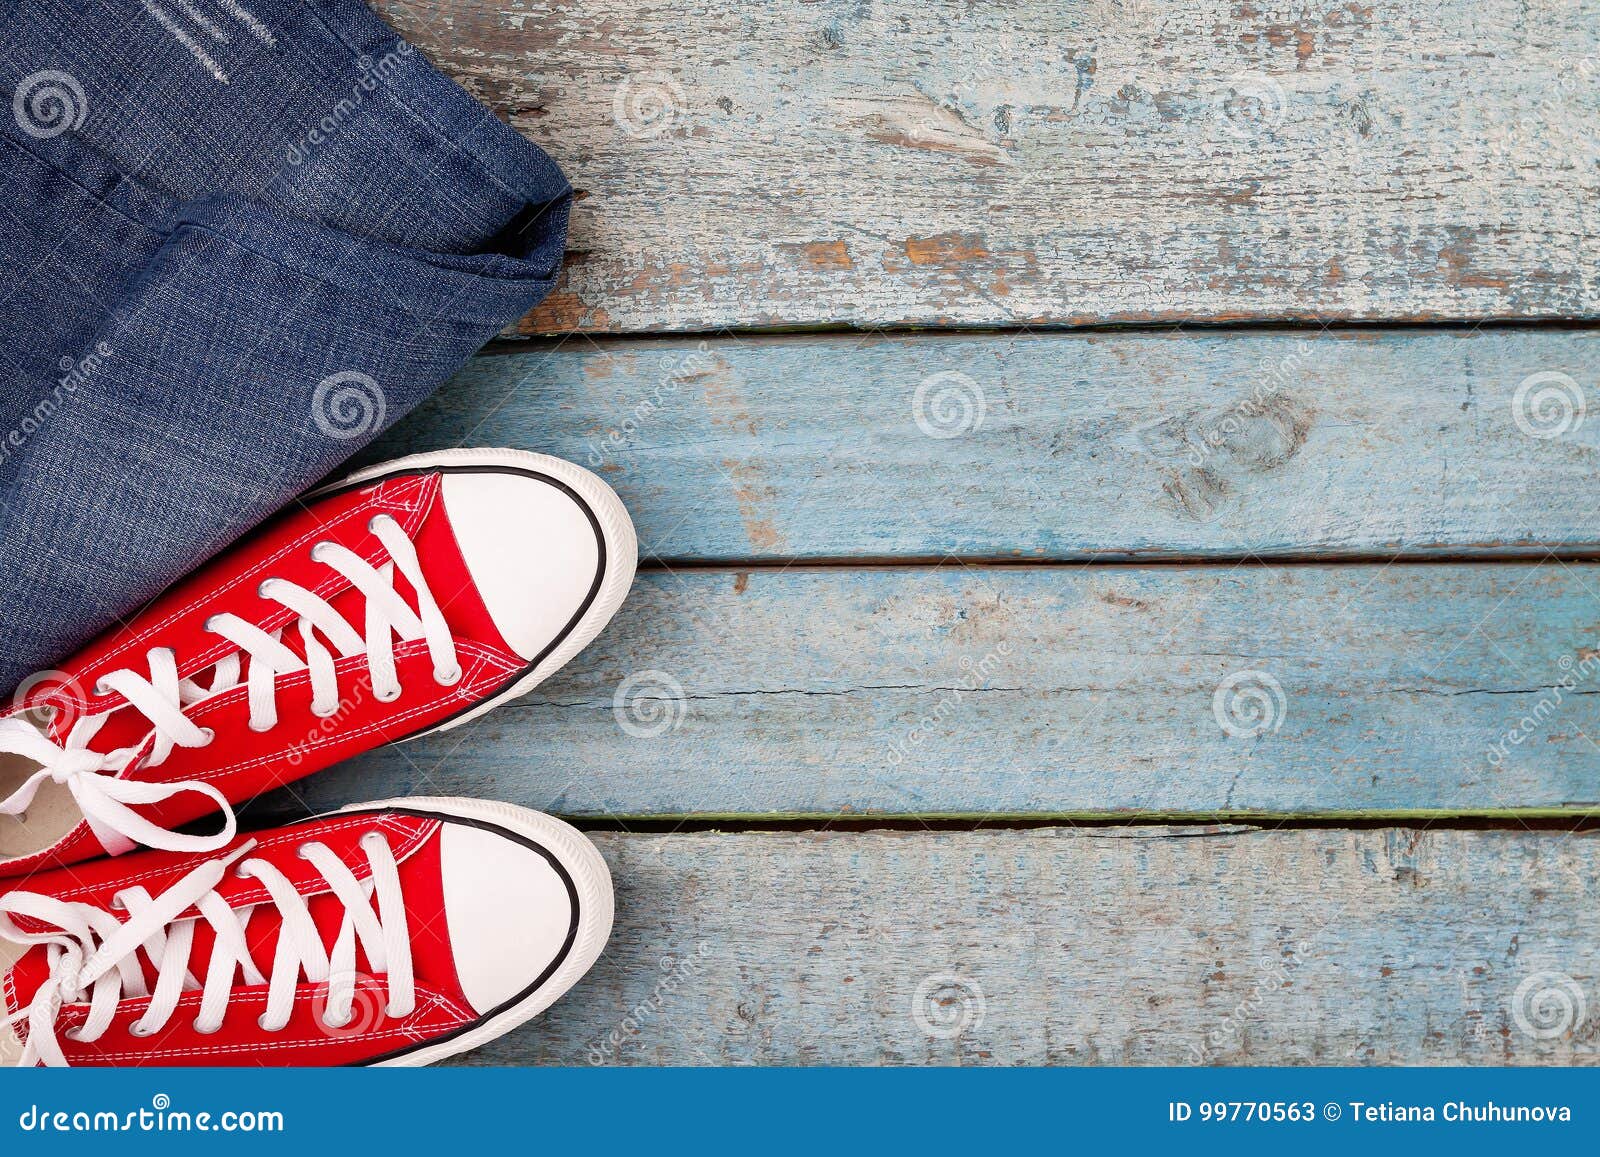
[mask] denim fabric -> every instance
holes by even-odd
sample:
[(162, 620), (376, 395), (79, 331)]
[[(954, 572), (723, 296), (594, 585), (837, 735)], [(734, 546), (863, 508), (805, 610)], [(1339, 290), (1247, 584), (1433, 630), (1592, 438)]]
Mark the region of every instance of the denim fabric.
[(435, 389), (478, 348), (548, 293), (561, 261), (571, 189), (554, 163), (451, 82), (357, 0), (0, 0), (0, 398), (0, 689), (53, 664), (103, 627), (111, 626), (319, 479)]

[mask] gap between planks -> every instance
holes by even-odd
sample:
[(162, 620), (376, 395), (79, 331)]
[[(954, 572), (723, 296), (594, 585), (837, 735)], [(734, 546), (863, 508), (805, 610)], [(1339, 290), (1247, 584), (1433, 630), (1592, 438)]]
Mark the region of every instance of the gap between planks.
[(657, 573), (685, 571), (738, 573), (764, 571), (813, 570), (818, 572), (873, 570), (930, 570), (952, 565), (978, 569), (1070, 570), (1088, 567), (1148, 570), (1253, 567), (1313, 567), (1322, 565), (1443, 566), (1540, 565), (1549, 562), (1600, 563), (1600, 547), (1528, 544), (1451, 545), (1408, 547), (1405, 553), (1331, 550), (1315, 552), (1278, 553), (1264, 549), (1235, 554), (1181, 555), (1153, 551), (1151, 555), (1109, 551), (1078, 557), (1036, 558), (1009, 556), (951, 554), (912, 556), (810, 556), (670, 559), (641, 554), (637, 571)]
[(852, 834), (883, 832), (956, 832), (1019, 831), (1066, 827), (1112, 838), (1149, 828), (1151, 838), (1182, 838), (1250, 831), (1353, 830), (1397, 829), (1439, 831), (1501, 831), (1570, 834), (1600, 830), (1600, 803), (1587, 812), (1537, 808), (1489, 810), (1477, 814), (1439, 809), (1383, 812), (1271, 813), (1131, 813), (1123, 817), (1089, 813), (1015, 816), (972, 815), (878, 816), (777, 815), (764, 817), (732, 814), (721, 817), (700, 815), (596, 818), (581, 816), (563, 818), (582, 831), (645, 834), (706, 833), (732, 835), (766, 832)]
[(1575, 332), (1600, 330), (1600, 320), (1577, 318), (1548, 318), (1509, 315), (1472, 318), (1350, 320), (1340, 319), (1321, 321), (1292, 318), (1223, 320), (1199, 317), (1174, 321), (1092, 322), (1061, 324), (930, 327), (901, 325), (854, 326), (835, 324), (758, 328), (722, 327), (685, 331), (626, 331), (614, 333), (568, 332), (521, 335), (507, 332), (478, 350), (477, 357), (511, 356), (557, 350), (575, 339), (597, 345), (618, 346), (667, 340), (689, 342), (699, 339), (743, 339), (772, 344), (813, 339), (912, 338), (922, 339), (1021, 338), (1032, 336), (1159, 336), (1191, 331), (1212, 335), (1301, 336), (1369, 331), (1398, 333), (1439, 331), (1469, 334), (1481, 330), (1513, 330)]
[[(1082, 812), (1001, 815), (986, 813), (907, 815), (885, 815), (778, 813), (769, 815), (688, 813), (677, 815), (605, 816), (554, 813), (581, 831), (647, 834), (709, 833), (733, 836), (754, 833), (791, 833), (868, 834), (878, 832), (956, 832), (1019, 831), (1066, 827), (1111, 836), (1149, 828), (1153, 836), (1185, 837), (1247, 831), (1348, 830), (1404, 829), (1438, 831), (1501, 831), (1570, 834), (1600, 830), (1600, 803), (1575, 803), (1562, 808), (1539, 807), (1487, 809), (1407, 809), (1306, 812), (1133, 812), (1123, 815)], [(265, 829), (302, 821), (320, 812), (284, 792), (271, 794), (235, 809), (249, 827)], [(197, 833), (206, 825), (193, 825)]]

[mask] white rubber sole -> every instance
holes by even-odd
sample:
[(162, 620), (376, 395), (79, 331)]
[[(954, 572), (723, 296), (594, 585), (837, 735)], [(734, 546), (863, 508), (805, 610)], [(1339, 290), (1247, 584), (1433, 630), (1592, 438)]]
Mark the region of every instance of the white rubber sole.
[(606, 549), (606, 573), (593, 601), (567, 637), (529, 673), (492, 698), (439, 725), (406, 737), (399, 742), (453, 729), (531, 691), (587, 646), (613, 617), (630, 591), (637, 564), (637, 541), (634, 527), (624, 505), (608, 484), (587, 469), (547, 455), (509, 449), (469, 448), (427, 452), (377, 464), (315, 493), (341, 488), (390, 474), (453, 466), (499, 466), (536, 472), (554, 478), (575, 491), (591, 509), (599, 525)]
[(374, 1067), (422, 1067), (476, 1049), (536, 1017), (574, 986), (586, 974), (600, 956), (609, 937), (614, 918), (614, 895), (608, 865), (593, 844), (579, 830), (556, 818), (514, 805), (464, 798), (422, 797), (360, 804), (338, 809), (343, 812), (391, 809), (423, 811), (489, 824), (535, 842), (555, 855), (572, 880), (579, 897), (579, 926), (572, 946), (556, 971), (531, 996), (491, 1016), (468, 1031), (402, 1056), (376, 1062)]

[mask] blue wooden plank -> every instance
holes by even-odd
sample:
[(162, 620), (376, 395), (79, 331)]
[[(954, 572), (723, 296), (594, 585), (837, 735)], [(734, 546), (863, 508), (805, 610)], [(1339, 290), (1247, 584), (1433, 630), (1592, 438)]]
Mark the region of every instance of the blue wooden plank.
[(455, 731), (374, 752), (295, 786), (313, 806), (411, 793), (484, 795), (580, 817), (695, 816), (1273, 814), (1587, 812), (1598, 805), (1600, 566), (1555, 563), (1286, 566), (811, 568), (644, 573), (617, 619), (586, 652), (528, 697)]
[(1600, 549), (1600, 423), (1582, 422), (1581, 400), (1600, 372), (1600, 337), (1588, 332), (1219, 333), (953, 337), (725, 339), (582, 343), (478, 360), (370, 454), (373, 458), (464, 443), (532, 448), (589, 465), (611, 481), (635, 515), (645, 561), (990, 557), (1046, 559), (1473, 553), (1543, 557), (1548, 549)]
[(930, 4), (920, 0), (785, 0), (719, 6), (598, 0), (544, 6), (504, 0), (380, 0), (381, 9), (452, 73), (551, 153), (585, 195), (573, 209), (570, 260), (563, 282), (526, 323), (528, 331), (676, 332), (750, 326), (995, 326), (1209, 319), (1407, 319), (1596, 316), (1600, 309), (1592, 272), (1600, 263), (1593, 125), (1600, 120), (1600, 24), (1586, 4), (1500, 0), (1375, 0), (1371, 3), (1258, 5), (1218, 0)]
[(1227, 832), (1162, 828), (911, 833), (596, 835), (618, 885), (617, 929), (594, 972), (538, 1020), (464, 1059), (470, 1063), (650, 1064), (1593, 1064), (1600, 1055), (1590, 887), (1600, 869), (1596, 840), (1534, 833), (1400, 829)]

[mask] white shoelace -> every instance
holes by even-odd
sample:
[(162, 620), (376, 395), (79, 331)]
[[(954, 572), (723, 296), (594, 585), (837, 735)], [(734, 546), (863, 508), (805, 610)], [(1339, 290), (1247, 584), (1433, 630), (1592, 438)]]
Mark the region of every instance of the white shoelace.
[[(356, 947), (358, 942), (373, 975), (386, 978), (386, 1016), (405, 1017), (415, 1008), (415, 987), (408, 926), (396, 860), (385, 836), (371, 831), (359, 841), (372, 871), (364, 884), (324, 843), (308, 842), (299, 851), (322, 875), (346, 911), (331, 952), (325, 948), (304, 899), (278, 868), (259, 858), (242, 859), (235, 873), (261, 881), (282, 921), (269, 980), (251, 958), (245, 933), (256, 906), (233, 910), (216, 891), (229, 867), (254, 848), (253, 840), (225, 857), (199, 865), (158, 897), (139, 886), (117, 892), (112, 904), (127, 913), (124, 921), (93, 906), (20, 891), (0, 896), (0, 938), (24, 946), (48, 945), (49, 974), (28, 1005), (0, 1023), (27, 1022), (28, 1033), (18, 1066), (68, 1064), (54, 1028), (63, 1004), (89, 1002), (87, 1021), (66, 1034), (74, 1041), (95, 1042), (108, 1031), (122, 999), (149, 998), (145, 1012), (128, 1027), (135, 1036), (148, 1036), (162, 1029), (174, 1014), (184, 991), (203, 990), (193, 1028), (205, 1034), (221, 1029), (238, 972), (248, 986), (268, 985), (267, 1004), (258, 1024), (265, 1033), (280, 1031), (290, 1023), (301, 973), (309, 983), (328, 985), (323, 1023), (334, 1030), (351, 1023), (357, 982)], [(188, 969), (195, 928), (201, 919), (212, 928), (215, 938), (202, 985)], [(15, 916), (40, 921), (53, 930), (31, 934), (17, 926)], [(149, 986), (137, 954), (143, 951), (155, 969), (155, 983)], [(199, 916), (178, 917), (195, 907)]]
[[(451, 686), (462, 677), (450, 629), (424, 577), (414, 544), (394, 518), (379, 514), (368, 524), (393, 561), (376, 568), (342, 545), (321, 541), (311, 549), (311, 558), (334, 569), (366, 598), (364, 636), (326, 601), (301, 585), (279, 579), (266, 579), (257, 593), (297, 613), (304, 660), (281, 641), (282, 630), (271, 634), (233, 614), (214, 615), (204, 627), (238, 647), (215, 665), (209, 687), (179, 677), (176, 656), (170, 647), (147, 651), (148, 678), (126, 667), (101, 677), (97, 693), (115, 692), (153, 724), (154, 741), (144, 766), (158, 766), (178, 747), (204, 747), (216, 737), (184, 715), (184, 709), (238, 685), (243, 670), (252, 730), (267, 731), (277, 724), (276, 677), (309, 669), (313, 714), (325, 719), (341, 711), (335, 658), (323, 638), (344, 658), (365, 654), (374, 698), (390, 703), (401, 694), (394, 654), (395, 635), (403, 641), (425, 640), (438, 684)], [(102, 754), (87, 748), (111, 714), (79, 719), (59, 746), (25, 718), (0, 719), (0, 751), (38, 762), (41, 768), (0, 804), (0, 816), (24, 814), (45, 782), (65, 784), (100, 842), (114, 855), (138, 844), (171, 851), (205, 852), (224, 846), (237, 834), (233, 812), (217, 789), (200, 781), (158, 784), (116, 778), (136, 758), (143, 744)], [(186, 791), (208, 796), (225, 815), (224, 829), (213, 837), (171, 833), (134, 813), (130, 806), (158, 803)], [(396, 567), (416, 593), (418, 609), (413, 611), (394, 587)]]

